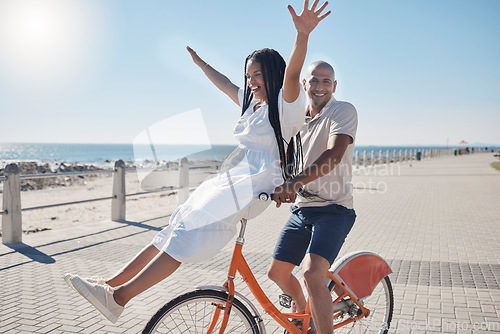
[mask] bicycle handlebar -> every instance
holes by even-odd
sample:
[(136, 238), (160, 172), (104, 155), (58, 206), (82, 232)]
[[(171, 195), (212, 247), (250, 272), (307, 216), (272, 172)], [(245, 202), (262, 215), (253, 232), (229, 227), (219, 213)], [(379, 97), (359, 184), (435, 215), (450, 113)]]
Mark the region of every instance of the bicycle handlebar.
[(274, 194), (268, 194), (264, 192), (263, 192), (258, 195), (258, 198), (260, 201), (264, 201), (273, 200)]

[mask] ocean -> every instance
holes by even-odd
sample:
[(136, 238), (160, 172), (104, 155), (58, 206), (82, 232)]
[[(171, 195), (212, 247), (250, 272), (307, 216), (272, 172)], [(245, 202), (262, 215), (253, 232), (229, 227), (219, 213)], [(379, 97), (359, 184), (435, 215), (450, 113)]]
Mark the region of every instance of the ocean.
[[(211, 146), (193, 145), (156, 145), (153, 152), (149, 145), (143, 145), (135, 146), (131, 144), (82, 144), (50, 143), (5, 143), (0, 145), (0, 164), (4, 165), (13, 161), (34, 161), (51, 164), (64, 162), (90, 164), (101, 164), (120, 159), (126, 162), (145, 161), (176, 161), (182, 157), (186, 157), (191, 161), (221, 161), (235, 149), (236, 145), (215, 145)], [(360, 151), (361, 158), (366, 149), (369, 157), (374, 149), (376, 157), (382, 149), (384, 157), (388, 149), (392, 154), (393, 150), (421, 150), (431, 148), (446, 148), (442, 146), (356, 146), (355, 151)]]
[(34, 161), (51, 163), (56, 162), (85, 163), (85, 164), (98, 163), (98, 164), (120, 159), (126, 162), (131, 162), (148, 160), (153, 161), (157, 160), (162, 161), (176, 161), (182, 157), (186, 157), (190, 160), (195, 161), (221, 161), (230, 153), (235, 149), (236, 145), (215, 145), (211, 147), (207, 145), (154, 145), (154, 153), (149, 145), (115, 144), (87, 144), (43, 143), (4, 143), (0, 145), (0, 161)]

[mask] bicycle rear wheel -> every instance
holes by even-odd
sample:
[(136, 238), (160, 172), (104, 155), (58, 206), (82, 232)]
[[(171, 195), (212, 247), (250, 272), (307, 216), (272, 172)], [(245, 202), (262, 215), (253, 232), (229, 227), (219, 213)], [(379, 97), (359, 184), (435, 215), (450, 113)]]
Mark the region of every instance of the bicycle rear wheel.
[[(206, 334), (212, 321), (214, 313), (217, 309), (226, 305), (227, 297), (227, 293), (221, 291), (205, 290), (197, 290), (182, 295), (172, 300), (161, 308), (151, 319), (146, 326), (143, 333), (202, 333)], [(234, 299), (225, 333), (245, 333), (260, 334), (259, 329), (254, 318), (249, 310), (239, 300)], [(222, 309), (219, 316), (212, 333), (218, 333), (224, 312)]]
[[(378, 283), (371, 295), (361, 300), (362, 305), (371, 311), (368, 317), (358, 320), (350, 324), (341, 327), (335, 330), (335, 333), (372, 333), (385, 334), (388, 332), (392, 318), (394, 305), (394, 300), (392, 286), (388, 275)], [(353, 317), (360, 313), (359, 308), (348, 300), (346, 300), (346, 305), (352, 305), (339, 312), (334, 320), (334, 325)], [(333, 300), (337, 298), (337, 294), (333, 290), (335, 285), (332, 280), (329, 284), (329, 290), (331, 291)]]

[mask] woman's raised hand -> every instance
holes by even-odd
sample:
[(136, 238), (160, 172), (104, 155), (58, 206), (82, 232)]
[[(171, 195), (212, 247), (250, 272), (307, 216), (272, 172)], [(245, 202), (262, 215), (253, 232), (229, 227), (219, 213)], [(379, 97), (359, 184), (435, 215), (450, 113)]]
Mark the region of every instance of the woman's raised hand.
[(331, 11), (321, 14), (321, 13), (325, 8), (328, 3), (326, 0), (320, 8), (316, 10), (317, 5), (320, 0), (315, 0), (309, 10), (309, 0), (304, 0), (304, 4), (303, 9), (300, 15), (297, 15), (295, 11), (291, 5), (288, 5), (287, 7), (292, 17), (295, 26), (298, 33), (302, 33), (309, 34), (313, 31), (320, 21), (329, 15)]
[(205, 61), (202, 60), (193, 49), (188, 46), (186, 48), (187, 50), (190, 54), (195, 64), (199, 66), (199, 67), (203, 67), (206, 65)]
[(197, 53), (191, 48), (189, 46), (185, 47), (190, 54), (194, 63), (199, 66), (204, 73), (213, 84), (232, 99), (238, 106), (239, 104), (238, 95), (239, 87), (235, 85), (225, 76), (221, 73), (216, 70), (197, 55)]

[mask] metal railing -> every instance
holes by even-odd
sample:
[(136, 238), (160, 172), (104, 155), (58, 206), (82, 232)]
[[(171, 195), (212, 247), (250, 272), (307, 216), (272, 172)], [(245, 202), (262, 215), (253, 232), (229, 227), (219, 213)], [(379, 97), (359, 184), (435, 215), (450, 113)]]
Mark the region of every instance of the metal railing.
[[(377, 152), (374, 150), (370, 150), (356, 151), (354, 158), (353, 165), (366, 167), (381, 164), (385, 164), (407, 162), (422, 160), (426, 160), (448, 156), (465, 154), (462, 149), (452, 148), (432, 148), (430, 149), (402, 149), (386, 150), (384, 155), (383, 149)], [(476, 148), (476, 152), (485, 152), (485, 149), (481, 148)]]
[[(36, 174), (20, 175), (20, 179), (38, 179), (51, 178), (63, 176), (80, 176), (85, 175), (106, 174), (110, 174), (116, 172), (113, 170), (98, 170), (94, 171), (88, 171), (72, 172), (54, 173)], [(48, 208), (84, 203), (112, 199), (112, 196), (107, 196), (109, 197), (94, 198), (76, 201), (67, 202), (51, 204), (44, 205), (32, 207), (22, 208), (21, 212)]]
[[(197, 164), (189, 165), (187, 158), (181, 158), (178, 166), (166, 166), (155, 168), (125, 169), (125, 164), (121, 159), (115, 162), (113, 170), (104, 170), (73, 172), (21, 175), (18, 164), (10, 164), (5, 167), (5, 176), (1, 176), (0, 179), (4, 183), (3, 190), (3, 206), (0, 214), (2, 217), (2, 244), (22, 243), (22, 212), (27, 211), (106, 200), (111, 200), (111, 220), (116, 221), (122, 221), (126, 219), (126, 197), (142, 195), (166, 191), (176, 191), (178, 204), (183, 203), (187, 198), (189, 194), (191, 184), (190, 183), (189, 170), (212, 169), (218, 169), (221, 163), (201, 164)], [(113, 191), (111, 196), (87, 199), (67, 202), (49, 204), (25, 208), (21, 208), (21, 192), (20, 179), (37, 179), (66, 176), (75, 176), (101, 174), (110, 174), (113, 173)], [(159, 189), (126, 194), (125, 177), (125, 172), (138, 171), (144, 171), (167, 172), (174, 171), (178, 171), (179, 175), (176, 185), (168, 186), (164, 186)], [(199, 184), (196, 181), (194, 185)]]

